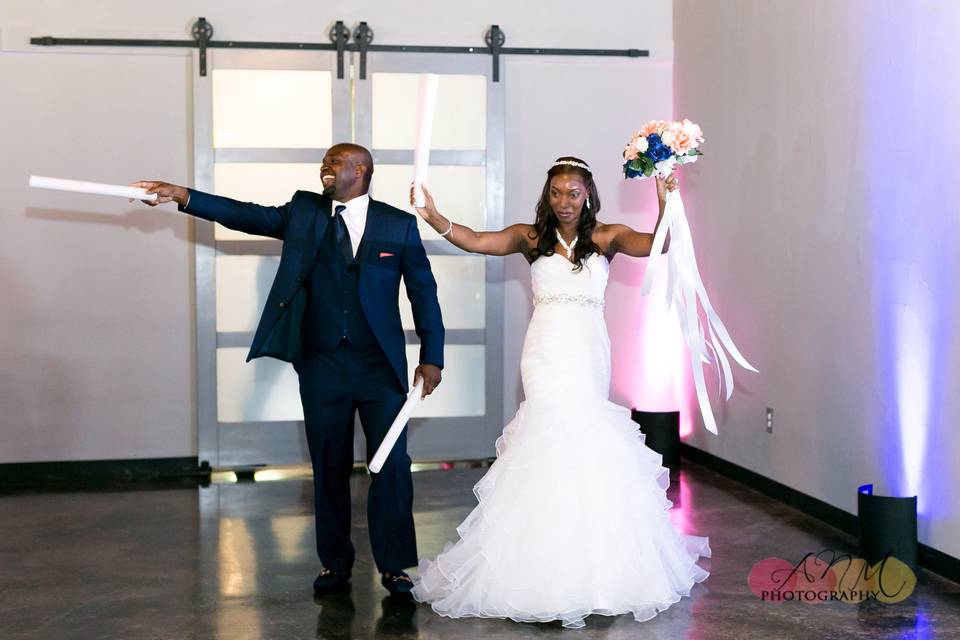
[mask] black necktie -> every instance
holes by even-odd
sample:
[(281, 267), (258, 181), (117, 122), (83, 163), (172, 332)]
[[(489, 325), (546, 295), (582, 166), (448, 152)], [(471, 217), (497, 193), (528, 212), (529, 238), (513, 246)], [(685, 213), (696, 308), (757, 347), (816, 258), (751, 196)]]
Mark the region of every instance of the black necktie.
[(337, 205), (335, 209), (334, 221), (335, 240), (343, 257), (344, 265), (349, 265), (353, 259), (353, 251), (351, 239), (344, 219), (342, 213), (347, 207), (344, 205)]

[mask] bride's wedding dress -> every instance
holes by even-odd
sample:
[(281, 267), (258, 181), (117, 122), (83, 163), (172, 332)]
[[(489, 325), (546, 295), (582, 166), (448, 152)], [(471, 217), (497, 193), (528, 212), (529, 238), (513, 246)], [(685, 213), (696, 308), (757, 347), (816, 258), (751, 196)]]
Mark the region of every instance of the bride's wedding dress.
[(710, 557), (708, 539), (679, 533), (668, 519), (668, 470), (661, 466), (661, 456), (645, 446), (643, 437), (627, 409), (608, 401), (611, 373), (609, 340), (603, 314), (603, 299), (608, 277), (608, 259), (598, 254), (590, 255), (579, 272), (561, 253), (537, 258), (531, 267), (535, 309), (526, 334), (521, 363), (525, 400), (496, 443), (497, 460), (474, 488), (479, 503), (458, 528), (460, 539), (447, 547), (434, 560), (421, 560), (413, 594), (418, 601), (430, 603), (438, 614), (451, 617), (476, 616), (542, 622), (560, 619), (565, 627), (582, 627), (586, 615), (631, 613), (638, 621), (647, 620), (676, 602), (709, 574), (695, 563), (699, 556)]

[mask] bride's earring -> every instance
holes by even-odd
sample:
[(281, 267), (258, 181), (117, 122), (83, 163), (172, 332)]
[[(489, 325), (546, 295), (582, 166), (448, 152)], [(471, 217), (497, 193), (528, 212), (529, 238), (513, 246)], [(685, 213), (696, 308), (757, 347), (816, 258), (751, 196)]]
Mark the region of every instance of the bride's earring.
[(586, 208), (589, 209), (591, 208), (589, 195), (587, 197), (585, 203)]

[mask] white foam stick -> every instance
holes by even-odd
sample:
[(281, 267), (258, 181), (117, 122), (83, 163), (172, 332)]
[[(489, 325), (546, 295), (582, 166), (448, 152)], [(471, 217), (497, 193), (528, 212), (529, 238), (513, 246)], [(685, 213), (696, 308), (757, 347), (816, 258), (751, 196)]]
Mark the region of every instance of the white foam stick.
[(423, 207), (425, 203), (422, 186), (426, 181), (437, 96), (439, 76), (435, 74), (423, 74), (420, 79), (420, 86), (416, 128), (416, 145), (414, 153), (414, 199), (416, 207)]
[(369, 465), (369, 470), (373, 473), (379, 473), (391, 451), (406, 425), (413, 410), (420, 401), (423, 387), (423, 381), (421, 377), (410, 391), (407, 399), (397, 415)]
[(31, 175), (29, 179), (29, 187), (110, 196), (152, 201), (157, 199), (157, 194), (147, 194), (146, 189), (127, 186), (71, 180)]

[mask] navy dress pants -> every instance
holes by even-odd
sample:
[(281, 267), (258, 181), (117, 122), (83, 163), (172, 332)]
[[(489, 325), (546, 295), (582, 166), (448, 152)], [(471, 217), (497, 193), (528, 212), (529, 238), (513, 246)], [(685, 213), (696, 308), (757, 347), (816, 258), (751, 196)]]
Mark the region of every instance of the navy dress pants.
[[(350, 480), (354, 463), (354, 423), (357, 412), (366, 440), (366, 460), (371, 460), (406, 398), (392, 367), (380, 347), (360, 350), (343, 343), (332, 351), (320, 351), (305, 345), (293, 364), (299, 376), (300, 392), (304, 412), (306, 435), (313, 468), (317, 551), (323, 566), (336, 572), (352, 568), (356, 551), (351, 541), (351, 505)], [(367, 515), (373, 556), (379, 572), (395, 572), (418, 564), (412, 507), (413, 491), (409, 457), (406, 451), (406, 431), (395, 445), (380, 473), (373, 474), (367, 501)]]

